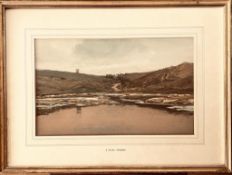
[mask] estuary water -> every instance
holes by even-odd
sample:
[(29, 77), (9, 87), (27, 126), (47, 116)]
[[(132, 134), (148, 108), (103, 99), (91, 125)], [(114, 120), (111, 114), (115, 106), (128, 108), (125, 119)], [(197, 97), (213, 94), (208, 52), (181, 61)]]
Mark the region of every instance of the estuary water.
[(76, 135), (171, 135), (176, 134), (180, 135), (185, 134), (194, 134), (194, 119), (193, 115), (185, 113), (177, 113), (169, 112), (165, 110), (157, 109), (146, 107), (140, 107), (136, 105), (99, 105), (97, 106), (91, 106), (87, 107), (75, 108), (62, 109), (46, 115), (40, 115), (36, 117), (36, 132), (37, 136), (53, 136)]

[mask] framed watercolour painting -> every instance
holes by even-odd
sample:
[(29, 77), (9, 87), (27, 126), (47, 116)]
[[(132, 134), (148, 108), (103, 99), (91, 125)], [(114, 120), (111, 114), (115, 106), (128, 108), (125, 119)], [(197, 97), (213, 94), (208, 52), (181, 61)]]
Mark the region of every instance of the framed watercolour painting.
[(231, 150), (230, 55), (230, 0), (190, 0), (174, 1), (163, 0), (113, 1), (48, 1), (13, 1), (1, 1), (1, 173), (42, 173), (46, 174), (61, 173), (163, 172), (190, 172), (194, 171), (226, 172), (231, 171)]

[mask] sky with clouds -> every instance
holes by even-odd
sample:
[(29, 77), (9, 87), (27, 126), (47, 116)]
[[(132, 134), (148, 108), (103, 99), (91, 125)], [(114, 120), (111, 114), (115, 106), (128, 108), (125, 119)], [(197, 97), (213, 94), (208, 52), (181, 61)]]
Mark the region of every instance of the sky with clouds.
[(169, 38), (130, 38), (98, 39), (36, 39), (35, 44), (35, 50), (36, 68), (42, 70), (53, 70), (74, 72), (77, 68), (82, 73), (99, 75), (123, 73), (138, 72), (144, 72), (157, 70), (166, 67), (177, 65), (183, 62), (193, 62), (193, 38), (189, 37)]

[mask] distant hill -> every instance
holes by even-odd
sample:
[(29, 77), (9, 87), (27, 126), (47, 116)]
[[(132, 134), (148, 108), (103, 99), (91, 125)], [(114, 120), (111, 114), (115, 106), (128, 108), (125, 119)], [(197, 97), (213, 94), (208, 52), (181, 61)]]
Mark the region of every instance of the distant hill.
[(86, 74), (65, 72), (58, 71), (44, 70), (37, 70), (36, 72), (37, 82), (36, 80), (37, 88), (37, 95), (48, 94), (74, 93), (91, 92), (130, 92), (171, 93), (193, 93), (193, 63), (183, 63), (177, 66), (173, 66), (159, 70), (150, 72), (136, 73), (129, 73), (114, 75), (99, 76)]
[[(138, 76), (138, 78), (132, 80), (131, 83), (127, 84), (126, 87), (130, 89), (131, 88), (141, 88), (146, 92), (171, 92), (169, 93), (193, 92), (193, 64), (191, 63), (182, 63), (181, 65), (175, 66), (170, 67), (156, 71), (151, 72), (141, 75), (143, 76)], [(130, 79), (130, 75), (128, 75), (129, 80)]]

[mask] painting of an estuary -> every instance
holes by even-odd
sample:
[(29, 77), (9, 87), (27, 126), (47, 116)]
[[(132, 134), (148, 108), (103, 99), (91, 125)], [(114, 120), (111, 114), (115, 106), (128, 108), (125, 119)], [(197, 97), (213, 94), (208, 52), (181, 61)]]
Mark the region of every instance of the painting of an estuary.
[(61, 38), (35, 39), (35, 46), (36, 74), (36, 136), (45, 136), (92, 135), (185, 135), (194, 134), (194, 69), (193, 56), (194, 58), (193, 38), (189, 37), (165, 37), (157, 38)]

